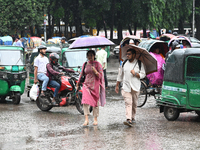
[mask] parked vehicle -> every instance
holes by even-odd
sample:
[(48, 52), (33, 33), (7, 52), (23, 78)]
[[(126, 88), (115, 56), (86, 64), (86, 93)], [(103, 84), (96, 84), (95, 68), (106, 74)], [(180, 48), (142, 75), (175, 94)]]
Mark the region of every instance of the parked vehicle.
[(120, 45), (116, 46), (113, 50), (114, 55), (118, 58), (119, 58), (119, 51)]
[(200, 103), (199, 99), (200, 91), (200, 57), (200, 49), (198, 48), (188, 48), (184, 49), (181, 49), (173, 51), (167, 60), (164, 76), (164, 81), (162, 87), (162, 92), (161, 96), (157, 100), (157, 104), (160, 108), (160, 112), (164, 112), (164, 115), (167, 120), (172, 121), (176, 120), (181, 112), (185, 112), (194, 111), (200, 116)]
[(26, 68), (24, 56), (24, 50), (22, 47), (12, 46), (0, 46), (0, 100), (1, 102), (5, 102), (6, 97), (10, 96), (8, 97), (13, 100), (11, 101), (15, 104), (19, 104), (21, 99), (21, 95), (24, 93), (25, 85), (26, 80), (27, 76)]
[(200, 48), (200, 41), (197, 39), (193, 37), (188, 37), (188, 38), (190, 41), (193, 48)]
[(87, 61), (86, 54), (89, 49), (75, 49), (63, 48), (62, 51), (61, 55), (60, 64), (66, 68), (70, 68), (74, 70), (75, 71), (80, 71), (81, 67), (82, 67), (83, 63)]
[[(60, 89), (57, 96), (58, 97), (56, 100), (57, 104), (59, 104), (60, 105), (56, 106), (51, 105), (52, 100), (53, 98), (53, 94), (55, 90), (56, 89), (48, 85), (47, 88), (46, 95), (45, 97), (41, 97), (39, 96), (36, 101), (36, 103), (39, 109), (43, 111), (48, 111), (52, 109), (54, 107), (59, 107), (64, 106), (75, 105), (78, 111), (82, 114), (84, 114), (83, 109), (83, 105), (81, 104), (82, 96), (82, 91), (81, 89), (77, 91), (76, 91), (75, 87), (79, 77), (79, 73), (66, 73), (65, 75), (60, 77), (61, 85)], [(40, 87), (42, 86), (42, 82), (40, 82)], [(90, 111), (92, 111), (92, 107), (90, 107)], [(40, 90), (41, 92), (41, 87)], [(61, 67), (60, 69), (62, 69)]]

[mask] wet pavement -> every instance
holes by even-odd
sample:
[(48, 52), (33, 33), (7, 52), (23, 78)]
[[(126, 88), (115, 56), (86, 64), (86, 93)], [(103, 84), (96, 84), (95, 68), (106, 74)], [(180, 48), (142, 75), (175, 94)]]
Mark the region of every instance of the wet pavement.
[[(187, 150), (200, 149), (200, 141), (199, 136), (200, 130), (200, 118), (193, 112), (179, 114), (181, 116), (175, 121), (167, 121), (162, 113), (159, 113), (159, 109), (156, 105), (155, 100), (152, 96), (148, 98), (147, 103), (141, 108), (137, 108), (136, 122), (133, 127), (128, 127), (122, 124), (125, 119), (125, 104), (120, 94), (115, 94), (112, 86), (111, 85), (108, 91), (107, 89), (107, 103), (104, 107), (100, 107), (100, 115), (98, 118), (98, 126), (92, 126), (93, 120), (92, 113), (89, 117), (90, 121), (88, 127), (82, 127), (85, 117), (78, 112), (75, 106), (61, 107), (52, 109), (48, 112), (43, 112), (38, 109), (35, 103), (26, 97), (26, 93), (23, 94), (21, 102), (19, 105), (13, 105), (12, 103), (0, 104), (0, 150), (58, 150), (75, 149), (79, 150), (100, 149), (104, 150), (107, 149), (113, 149), (120, 150), (124, 149), (137, 150), (177, 150), (181, 149)], [(108, 70), (108, 76), (116, 76), (114, 68)], [(117, 66), (112, 60), (110, 63)], [(114, 79), (112, 81), (112, 85), (114, 85)]]

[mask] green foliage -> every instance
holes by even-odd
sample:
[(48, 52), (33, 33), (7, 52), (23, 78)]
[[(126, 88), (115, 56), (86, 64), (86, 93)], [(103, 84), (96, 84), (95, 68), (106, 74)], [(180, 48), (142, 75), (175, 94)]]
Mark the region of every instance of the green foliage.
[[(54, 19), (56, 23), (61, 20), (71, 25), (75, 25), (78, 18), (83, 23), (85, 23), (88, 28), (90, 27), (94, 28), (95, 27), (103, 28), (103, 25), (106, 24), (108, 28), (112, 26), (116, 29), (119, 24), (122, 24), (123, 28), (132, 27), (136, 22), (140, 27), (151, 28), (149, 29), (156, 28), (156, 29), (161, 28), (171, 29), (178, 26), (180, 18), (183, 22), (188, 20), (192, 12), (192, 0), (66, 0), (28, 0), (24, 1), (14, 0), (0, 0), (0, 35), (9, 34), (11, 30), (24, 30), (25, 27), (28, 27), (42, 24), (44, 19), (43, 15), (45, 10), (48, 11), (49, 15)], [(196, 6), (196, 14), (199, 15), (200, 13), (200, 8)], [(114, 27), (111, 21), (114, 17)]]

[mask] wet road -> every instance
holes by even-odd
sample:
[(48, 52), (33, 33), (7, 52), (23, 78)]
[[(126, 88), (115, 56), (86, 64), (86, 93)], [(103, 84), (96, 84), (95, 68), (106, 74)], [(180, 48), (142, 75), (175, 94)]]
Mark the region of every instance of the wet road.
[(144, 107), (137, 109), (136, 124), (131, 128), (123, 125), (123, 121), (125, 121), (125, 104), (120, 94), (114, 94), (112, 86), (107, 92), (107, 103), (104, 107), (100, 107), (100, 115), (98, 118), (98, 126), (92, 126), (93, 118), (91, 114), (89, 118), (90, 120), (88, 127), (84, 128), (81, 126), (84, 121), (84, 116), (77, 111), (75, 106), (71, 106), (59, 108), (54, 108), (48, 112), (43, 112), (38, 109), (35, 103), (31, 101), (26, 96), (26, 92), (22, 97), (22, 102), (18, 105), (14, 105), (10, 103), (4, 104), (0, 104), (0, 150), (57, 150), (76, 149), (80, 150), (99, 149), (105, 150), (106, 149), (113, 149), (120, 150), (124, 149), (137, 150), (177, 150), (181, 149), (183, 150), (200, 149), (200, 141), (199, 137), (200, 131), (200, 118), (193, 112), (180, 114), (180, 117), (175, 121), (167, 121), (164, 117), (163, 113), (159, 113), (159, 109), (156, 105), (155, 101), (153, 97), (148, 97), (148, 100)]
[(173, 149), (200, 149), (199, 135), (200, 119), (195, 113), (185, 113), (181, 114), (178, 120), (172, 122), (166, 120), (162, 114), (160, 114), (153, 98), (149, 98), (148, 103), (143, 107), (137, 109), (136, 123), (132, 128), (124, 126), (123, 122), (125, 119), (125, 113), (124, 102), (119, 95), (118, 99), (115, 94), (109, 93), (105, 107), (100, 107), (100, 115), (98, 118), (98, 126), (92, 126), (93, 118), (91, 114), (90, 118), (90, 123), (88, 127), (84, 128), (81, 126), (84, 121), (84, 116), (79, 113), (74, 106), (59, 108), (54, 108), (49, 112), (43, 112), (39, 110), (34, 102), (31, 102), (24, 94), (22, 101), (19, 105), (14, 105), (9, 103), (0, 105), (0, 118), (1, 122), (0, 135), (0, 149), (3, 150), (20, 149), (33, 150), (37, 149), (42, 150), (57, 149), (61, 150), (70, 149), (137, 149), (155, 150), (166, 149), (166, 150)]

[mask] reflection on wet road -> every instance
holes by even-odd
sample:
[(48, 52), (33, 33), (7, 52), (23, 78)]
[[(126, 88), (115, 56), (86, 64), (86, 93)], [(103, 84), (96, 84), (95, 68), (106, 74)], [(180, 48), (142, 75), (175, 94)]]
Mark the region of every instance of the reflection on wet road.
[(142, 149), (152, 150), (169, 149), (200, 149), (199, 135), (200, 119), (194, 112), (186, 113), (182, 113), (178, 119), (172, 122), (165, 119), (163, 114), (160, 114), (154, 99), (150, 97), (144, 107), (137, 109), (136, 124), (131, 128), (123, 125), (123, 121), (125, 121), (125, 106), (121, 96), (120, 95), (116, 95), (112, 92), (107, 92), (107, 103), (104, 108), (100, 106), (100, 115), (98, 119), (99, 125), (97, 126), (93, 126), (93, 117), (90, 116), (89, 126), (84, 128), (81, 126), (84, 121), (84, 116), (79, 113), (74, 106), (59, 108), (54, 108), (49, 112), (43, 112), (39, 110), (34, 102), (32, 102), (24, 95), (20, 105), (14, 105), (10, 103), (4, 104), (0, 104), (0, 122), (1, 126), (0, 133), (0, 149), (4, 150), (17, 149), (25, 149), (32, 150), (39, 149), (43, 150), (56, 149), (62, 150), (69, 149)]

